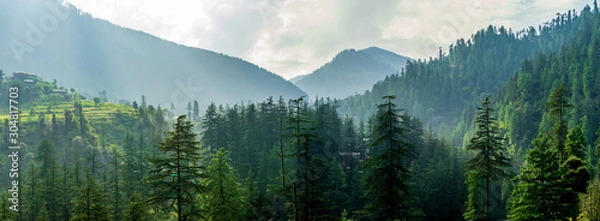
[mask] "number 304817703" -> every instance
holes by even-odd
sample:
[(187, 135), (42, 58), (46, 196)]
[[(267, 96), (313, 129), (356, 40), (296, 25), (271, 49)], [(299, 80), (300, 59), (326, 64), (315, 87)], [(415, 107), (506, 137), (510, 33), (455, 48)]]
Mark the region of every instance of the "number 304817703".
[(19, 91), (17, 87), (10, 87), (9, 90), (9, 112), (10, 116), (9, 129), (10, 133), (9, 134), (10, 142), (15, 145), (18, 144), (18, 123), (19, 119), (18, 112), (18, 103), (17, 99), (19, 95), (18, 93)]

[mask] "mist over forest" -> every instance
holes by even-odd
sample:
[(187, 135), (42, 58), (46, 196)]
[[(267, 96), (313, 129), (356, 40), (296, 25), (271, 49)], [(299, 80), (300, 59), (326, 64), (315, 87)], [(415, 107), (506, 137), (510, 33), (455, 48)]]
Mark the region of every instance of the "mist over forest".
[(345, 48), (313, 71), (289, 80), (244, 59), (199, 48), (186, 46), (98, 19), (72, 5), (55, 0), (10, 0), (0, 7), (0, 127), (0, 171), (0, 220), (67, 220), (145, 220), (256, 220), (299, 221), (494, 220), (600, 220), (600, 11), (595, 1), (581, 10), (567, 9), (544, 23), (521, 30), (500, 26), (486, 25), (466, 39), (457, 39), (450, 45), (441, 45), (437, 55), (426, 59), (410, 58), (375, 45), (365, 48)]

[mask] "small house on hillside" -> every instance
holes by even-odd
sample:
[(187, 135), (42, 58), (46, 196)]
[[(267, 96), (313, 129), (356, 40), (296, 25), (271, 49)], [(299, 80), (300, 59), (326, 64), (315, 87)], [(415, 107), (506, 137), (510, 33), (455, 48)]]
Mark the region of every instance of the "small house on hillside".
[(14, 72), (12, 78), (12, 79), (24, 81), (22, 82), (27, 83), (35, 83), (35, 82), (37, 79), (37, 75), (32, 73), (20, 72)]

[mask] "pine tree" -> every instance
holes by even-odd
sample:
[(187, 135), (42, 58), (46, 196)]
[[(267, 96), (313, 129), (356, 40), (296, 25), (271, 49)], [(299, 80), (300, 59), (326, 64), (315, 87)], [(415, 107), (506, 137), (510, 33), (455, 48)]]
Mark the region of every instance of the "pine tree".
[(310, 120), (310, 110), (307, 106), (307, 103), (303, 101), (304, 96), (290, 101), (290, 109), (292, 117), (288, 118), (288, 129), (293, 132), (290, 137), (294, 148), (294, 152), (293, 156), (296, 162), (295, 178), (291, 183), (292, 191), (293, 219), (305, 221), (314, 220), (327, 220), (332, 218), (328, 216), (330, 210), (329, 201), (323, 197), (325, 190), (324, 181), (321, 174), (326, 174), (325, 162), (322, 157), (317, 157), (317, 155), (323, 155), (323, 151), (319, 147), (321, 143)]
[(72, 175), (73, 173), (70, 167), (67, 166), (68, 161), (63, 161), (63, 164), (61, 168), (59, 181), (58, 186), (59, 184), (59, 191), (61, 195), (59, 204), (60, 206), (60, 212), (61, 216), (60, 220), (68, 221), (71, 217), (71, 210), (72, 206), (71, 201), (73, 197), (73, 179)]
[(11, 198), (10, 192), (6, 191), (3, 191), (0, 195), (0, 220), (8, 221), (12, 221), (17, 220), (17, 217), (18, 213), (8, 208), (13, 205), (12, 204), (9, 200), (10, 196)]
[(510, 200), (510, 209), (508, 219), (515, 221), (542, 220), (564, 220), (568, 217), (563, 210), (566, 203), (562, 201), (561, 196), (567, 191), (561, 181), (561, 175), (558, 160), (558, 155), (557, 150), (551, 149), (547, 138), (542, 136), (535, 139), (533, 142), (534, 147), (529, 150), (525, 158), (525, 163), (521, 170), (521, 173), (514, 179), (517, 183)]
[(204, 195), (205, 199), (203, 201), (202, 210), (207, 212), (208, 220), (213, 221), (243, 220), (242, 216), (243, 200), (241, 194), (241, 186), (236, 177), (232, 169), (227, 162), (228, 158), (228, 153), (222, 147), (213, 154), (211, 154), (211, 159), (206, 168), (206, 179), (202, 180), (202, 184), (207, 190), (207, 194)]
[(129, 202), (124, 212), (124, 220), (127, 221), (144, 221), (149, 220), (150, 215), (148, 213), (148, 209), (146, 204), (144, 204), (139, 193), (135, 192), (136, 193), (133, 193), (129, 200)]
[(202, 176), (204, 169), (199, 163), (202, 159), (200, 153), (199, 144), (196, 140), (196, 135), (192, 131), (193, 124), (182, 115), (178, 117), (174, 126), (175, 130), (170, 132), (170, 136), (162, 143), (158, 147), (164, 157), (154, 158), (150, 160), (152, 166), (149, 174), (148, 181), (155, 190), (149, 197), (149, 203), (157, 205), (171, 201), (169, 208), (177, 212), (178, 221), (194, 219), (197, 211), (193, 208), (196, 203), (196, 194), (201, 192), (202, 188), (198, 181)]
[(549, 116), (554, 120), (554, 124), (552, 136), (553, 142), (558, 151), (560, 161), (564, 160), (565, 139), (568, 131), (566, 119), (567, 111), (573, 107), (569, 102), (568, 92), (565, 88), (564, 84), (562, 84), (553, 90), (546, 105), (548, 112)]
[[(485, 190), (485, 203), (484, 220), (490, 220), (490, 184), (500, 178), (510, 177), (504, 170), (510, 166), (509, 160), (504, 154), (504, 149), (501, 142), (502, 137), (500, 137), (496, 118), (492, 117), (493, 110), (490, 105), (489, 97), (486, 97), (481, 107), (478, 108), (478, 113), (475, 120), (476, 126), (476, 131), (475, 135), (470, 141), (466, 150), (476, 151), (474, 158), (469, 160), (467, 170), (472, 173), (467, 176), (471, 179), (479, 179), (475, 181), (467, 181), (470, 189), (469, 194), (478, 194), (479, 188), (472, 188), (479, 183), (480, 179), (484, 181), (484, 186), (480, 187)], [(465, 213), (466, 220), (479, 220), (477, 214), (480, 212), (469, 210), (478, 208), (478, 206), (472, 205), (467, 205), (469, 209)], [(477, 201), (473, 201), (471, 196), (466, 204), (477, 203)]]
[(33, 161), (29, 161), (28, 165), (27, 165), (29, 177), (28, 183), (27, 183), (29, 191), (24, 194), (26, 202), (20, 204), (25, 205), (24, 212), (26, 211), (26, 217), (30, 220), (37, 220), (39, 211), (43, 205), (39, 205), (43, 203), (39, 199), (41, 194), (40, 193), (40, 187), (39, 172), (38, 167)]
[(134, 138), (128, 131), (126, 137), (124, 141), (123, 152), (124, 163), (123, 168), (122, 178), (124, 183), (131, 184), (129, 185), (125, 185), (123, 189), (124, 195), (126, 199), (130, 198), (135, 190), (138, 189), (140, 180), (137, 177), (136, 173), (140, 173), (136, 169), (138, 160), (135, 155)]
[(53, 145), (47, 140), (43, 140), (38, 147), (38, 155), (36, 161), (40, 162), (41, 185), (44, 187), (42, 201), (46, 204), (45, 209), (50, 220), (57, 220), (57, 211), (56, 204), (57, 206), (56, 195), (56, 180), (57, 170), (55, 157)]
[(191, 102), (188, 102), (187, 107), (187, 114), (188, 112), (187, 116), (188, 118), (193, 119), (192, 112), (192, 106)]
[(596, 221), (600, 220), (600, 180), (593, 180), (588, 187), (587, 194), (583, 195), (581, 205), (581, 211), (584, 218), (591, 221)]
[(202, 124), (203, 129), (204, 127), (204, 132), (202, 133), (202, 137), (201, 139), (203, 146), (209, 150), (215, 150), (219, 148), (218, 143), (219, 138), (218, 129), (218, 119), (219, 117), (217, 113), (217, 106), (212, 102), (208, 107), (203, 117)]
[(486, 220), (487, 217), (485, 212), (481, 205), (485, 204), (485, 200), (482, 196), (481, 192), (480, 192), (482, 188), (485, 188), (485, 186), (481, 184), (478, 176), (475, 171), (467, 171), (467, 179), (464, 181), (467, 185), (467, 189), (469, 193), (467, 198), (466, 207), (467, 205), (466, 211), (463, 215), (466, 220), (474, 220), (478, 221), (482, 220)]
[(104, 194), (101, 189), (97, 184), (95, 180), (91, 175), (89, 171), (87, 171), (84, 185), (77, 190), (77, 194), (72, 203), (75, 205), (72, 212), (72, 217), (69, 221), (108, 221), (108, 210), (105, 204), (105, 198)]
[(193, 111), (192, 120), (196, 120), (199, 116), (199, 105), (197, 101), (198, 100), (194, 100), (193, 107)]
[(565, 145), (565, 151), (567, 159), (560, 165), (562, 174), (561, 182), (563, 182), (564, 188), (567, 189), (561, 197), (561, 201), (569, 204), (564, 205), (567, 206), (564, 210), (570, 213), (570, 217), (575, 220), (579, 214), (579, 199), (578, 194), (586, 192), (588, 183), (591, 178), (591, 175), (588, 169), (587, 162), (583, 160), (586, 159), (585, 150), (587, 144), (580, 126), (578, 125), (570, 131), (566, 138)]
[(586, 159), (585, 155), (585, 151), (587, 144), (581, 128), (582, 127), (578, 125), (569, 132), (566, 137), (565, 146), (565, 151), (568, 157), (569, 156), (574, 156), (578, 158), (583, 160)]
[(374, 131), (375, 139), (371, 142), (372, 154), (373, 156), (364, 163), (364, 173), (363, 182), (365, 189), (364, 195), (368, 201), (365, 209), (373, 216), (375, 220), (390, 221), (399, 220), (410, 220), (410, 214), (411, 210), (409, 202), (411, 197), (410, 194), (408, 181), (410, 177), (410, 172), (405, 165), (408, 158), (414, 156), (414, 146), (407, 142), (407, 135), (410, 129), (406, 127), (403, 122), (408, 116), (399, 114), (401, 110), (395, 108), (393, 101), (396, 96), (383, 96), (384, 102), (378, 106), (378, 111), (376, 115), (376, 125)]
[(278, 121), (278, 150), (277, 155), (280, 160), (280, 168), (282, 187), (283, 191), (286, 187), (286, 182), (287, 178), (286, 173), (286, 167), (285, 160), (287, 156), (284, 144), (286, 128), (285, 125), (285, 120), (287, 116), (287, 108), (283, 97), (280, 97), (278, 101), (277, 107)]
[[(109, 147), (112, 158), (110, 163), (112, 167), (112, 180), (111, 185), (114, 190), (113, 194), (110, 198), (112, 201), (112, 211), (113, 209), (112, 215), (114, 218), (114, 220), (120, 220), (123, 206), (122, 207), (121, 200), (122, 191), (121, 184), (122, 180), (121, 169), (121, 165), (120, 167), (121, 162), (120, 157), (121, 159), (121, 154), (117, 146), (113, 145)], [(133, 183), (129, 183), (129, 185), (134, 185)]]

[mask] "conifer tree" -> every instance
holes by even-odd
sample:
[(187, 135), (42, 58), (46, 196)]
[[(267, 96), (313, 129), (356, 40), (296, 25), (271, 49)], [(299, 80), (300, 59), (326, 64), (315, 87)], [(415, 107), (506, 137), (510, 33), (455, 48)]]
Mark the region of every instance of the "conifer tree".
[(549, 100), (546, 104), (546, 108), (548, 109), (548, 113), (553, 120), (554, 120), (554, 124), (552, 136), (553, 142), (558, 151), (560, 161), (564, 160), (565, 139), (568, 132), (567, 123), (565, 119), (568, 110), (573, 107), (569, 102), (568, 92), (565, 88), (564, 84), (562, 84), (553, 90), (549, 98)]
[(378, 106), (378, 111), (376, 115), (376, 124), (374, 128), (374, 135), (375, 139), (371, 142), (372, 153), (372, 157), (364, 163), (364, 173), (363, 182), (365, 190), (364, 195), (367, 200), (366, 211), (373, 216), (375, 220), (393, 221), (396, 220), (410, 220), (411, 210), (409, 202), (411, 197), (410, 194), (408, 181), (410, 177), (410, 172), (406, 165), (407, 159), (414, 156), (414, 146), (407, 142), (407, 135), (410, 129), (404, 126), (403, 121), (408, 117), (399, 114), (401, 110), (395, 108), (393, 101), (396, 97), (389, 95), (383, 97), (384, 102)]
[(150, 215), (148, 214), (148, 210), (147, 206), (143, 201), (139, 193), (137, 192), (136, 192), (130, 197), (129, 202), (124, 212), (124, 220), (127, 221), (143, 221), (150, 220)]
[(209, 150), (215, 150), (219, 148), (218, 143), (218, 136), (219, 138), (218, 129), (218, 121), (217, 106), (212, 102), (208, 107), (203, 117), (202, 124), (204, 131), (201, 138), (203, 146)]
[(191, 116), (193, 120), (196, 120), (199, 116), (199, 105), (197, 100), (194, 100), (193, 107), (193, 115)]
[(162, 143), (157, 147), (162, 153), (162, 157), (149, 159), (152, 166), (149, 174), (148, 181), (155, 190), (149, 197), (149, 203), (159, 205), (169, 202), (168, 210), (176, 212), (179, 221), (187, 220), (191, 220), (198, 215), (197, 210), (193, 208), (196, 204), (196, 194), (200, 193), (202, 188), (198, 180), (203, 176), (204, 167), (200, 165), (201, 157), (199, 143), (196, 139), (196, 135), (192, 131), (193, 124), (183, 115), (178, 117), (174, 127), (174, 131), (170, 131), (170, 136)]
[(17, 220), (17, 217), (18, 213), (10, 209), (10, 206), (12, 206), (12, 203), (8, 200), (11, 196), (9, 192), (7, 191), (3, 191), (0, 195), (0, 220), (8, 221), (12, 221)]
[(581, 126), (578, 125), (569, 132), (566, 137), (565, 146), (565, 151), (568, 157), (569, 156), (574, 156), (580, 159), (584, 160), (586, 159), (585, 154), (585, 150), (587, 145), (586, 142)]
[[(484, 202), (484, 208), (485, 208), (483, 220), (490, 220), (490, 184), (500, 178), (510, 177), (504, 170), (510, 166), (509, 160), (504, 154), (504, 149), (501, 142), (502, 137), (500, 137), (496, 118), (492, 117), (493, 110), (489, 101), (489, 97), (486, 97), (482, 104), (478, 109), (477, 117), (475, 118), (476, 128), (476, 132), (474, 136), (468, 143), (467, 150), (475, 151), (475, 157), (469, 160), (467, 167), (469, 173), (467, 178), (477, 180), (467, 181), (469, 185), (469, 199), (467, 202), (468, 209), (465, 214), (466, 220), (479, 220), (479, 212), (472, 210), (480, 207), (470, 204), (480, 203), (473, 200), (477, 198), (471, 195), (479, 194), (480, 189), (484, 189), (485, 193)], [(483, 181), (483, 185), (479, 186), (479, 181)]]
[(40, 167), (41, 183), (43, 187), (44, 191), (42, 197), (43, 201), (45, 204), (45, 209), (50, 220), (57, 220), (57, 211), (56, 204), (57, 206), (56, 195), (56, 180), (57, 170), (54, 149), (53, 145), (47, 140), (43, 140), (38, 147), (38, 155), (36, 160), (40, 163)]
[(241, 194), (241, 186), (228, 162), (228, 152), (221, 148), (211, 155), (212, 158), (206, 168), (206, 178), (202, 181), (202, 185), (206, 188), (207, 192), (202, 201), (202, 210), (207, 213), (208, 220), (213, 221), (243, 220), (242, 216), (243, 200)]
[(72, 217), (69, 221), (108, 221), (108, 210), (105, 203), (105, 198), (104, 194), (101, 189), (97, 184), (95, 178), (93, 178), (89, 171), (87, 171), (84, 185), (77, 190), (77, 194), (72, 203), (75, 205), (72, 212)]
[(581, 211), (584, 218), (591, 221), (593, 220), (595, 221), (600, 220), (600, 180), (596, 180), (592, 181), (588, 187), (587, 194), (583, 195), (581, 205)]
[(565, 213), (564, 208), (569, 206), (562, 201), (561, 197), (567, 191), (561, 181), (561, 175), (558, 160), (558, 153), (556, 149), (552, 149), (546, 137), (540, 136), (533, 141), (534, 147), (529, 150), (525, 158), (525, 164), (521, 169), (521, 173), (514, 179), (517, 183), (510, 200), (510, 210), (508, 216), (510, 220), (517, 221), (540, 220), (564, 220), (568, 217)]
[[(111, 185), (114, 190), (113, 194), (110, 198), (112, 202), (112, 215), (114, 218), (114, 220), (120, 220), (123, 206), (121, 203), (122, 188), (120, 188), (122, 180), (121, 169), (120, 162), (121, 154), (117, 146), (113, 145), (109, 147), (112, 158), (110, 163), (112, 167), (112, 180)], [(132, 182), (130, 185), (134, 185)]]

